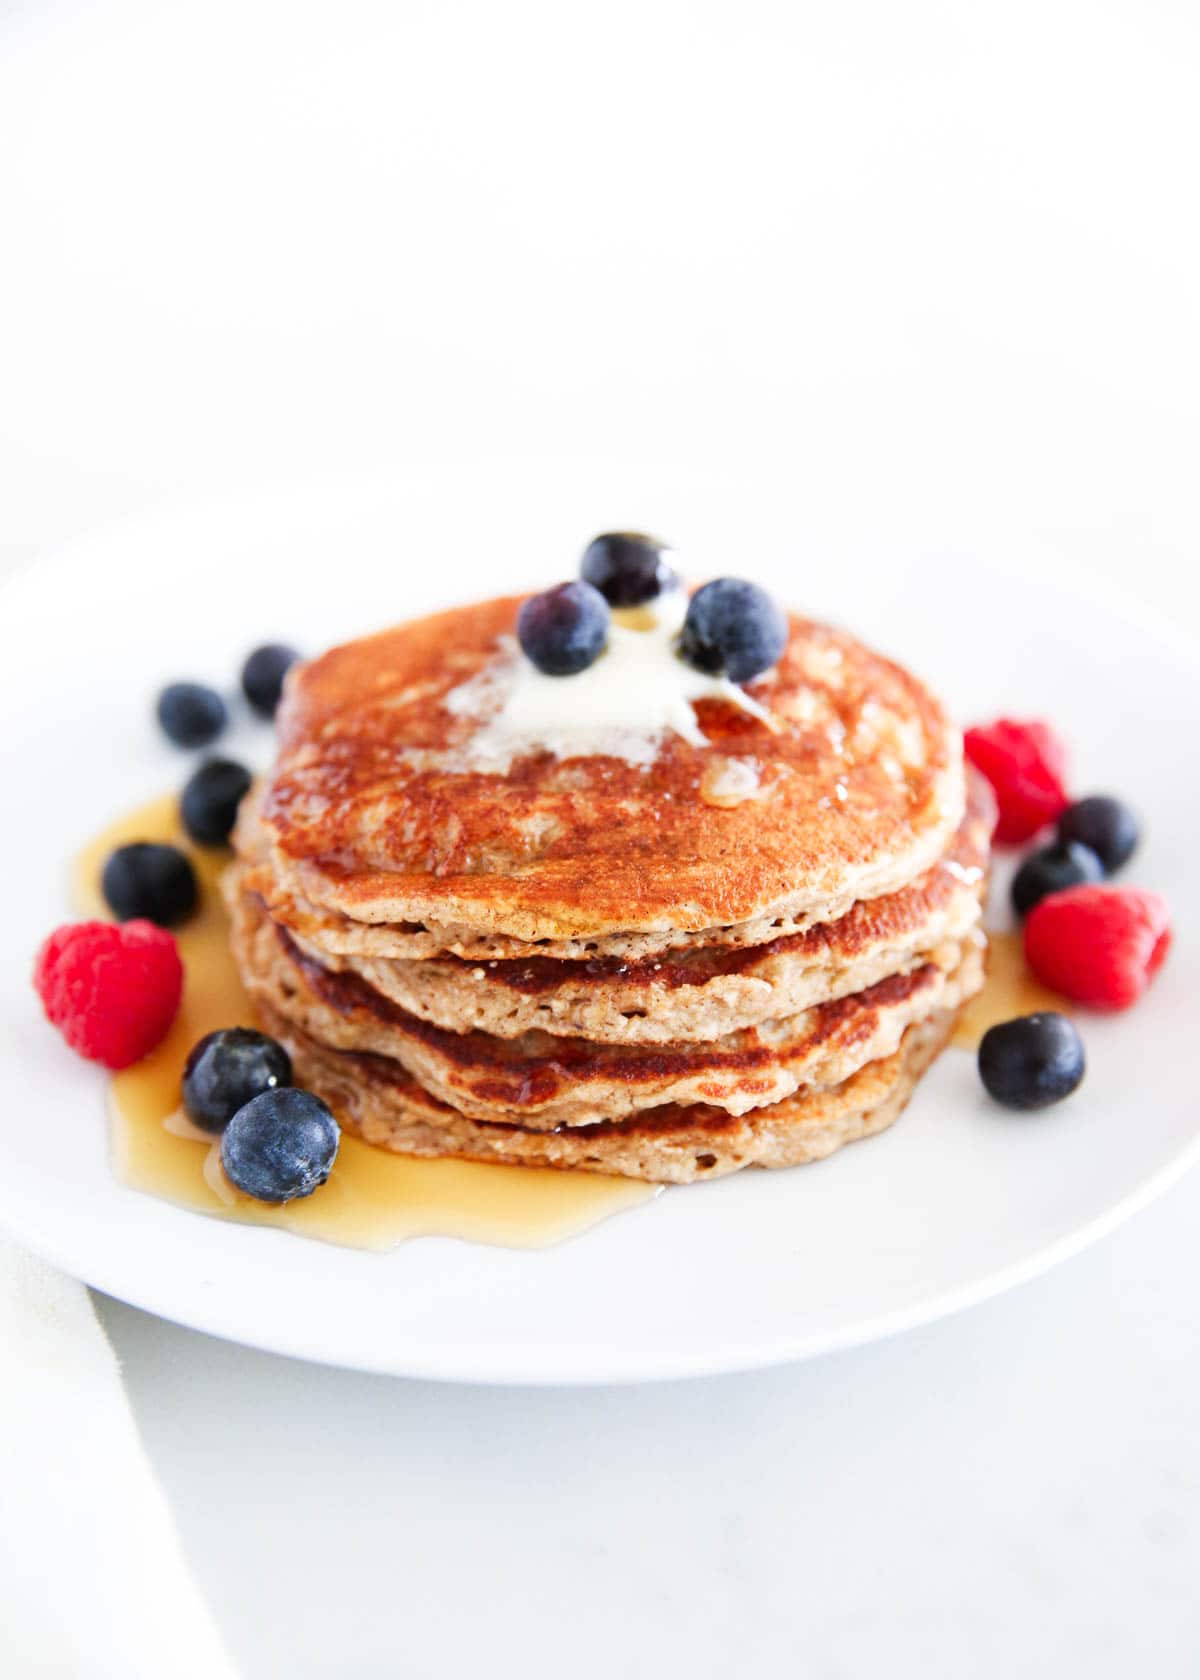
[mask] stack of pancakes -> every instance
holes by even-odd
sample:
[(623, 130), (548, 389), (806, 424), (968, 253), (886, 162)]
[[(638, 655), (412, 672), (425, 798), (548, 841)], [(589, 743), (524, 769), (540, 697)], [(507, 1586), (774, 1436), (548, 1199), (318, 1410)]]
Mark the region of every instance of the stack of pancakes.
[[(992, 816), (987, 790), (966, 780), (960, 738), (935, 699), (908, 673), (839, 631), (795, 617), (780, 665), (748, 686), (755, 714), (717, 698), (695, 703), (700, 738), (664, 731), (651, 756), (528, 747), (489, 763), (472, 751), (520, 600), (513, 597), (455, 610), (340, 647), (293, 672), (281, 712), (278, 761), (242, 811), (228, 884), (236, 958), (265, 1025), (291, 1049), (298, 1082), (324, 1096), (346, 1129), (398, 1153), (556, 1166), (676, 1182), (811, 1160), (889, 1125), (948, 1036), (960, 1006), (981, 986), (985, 945), (979, 924)], [(462, 701), (478, 692), (480, 716)]]

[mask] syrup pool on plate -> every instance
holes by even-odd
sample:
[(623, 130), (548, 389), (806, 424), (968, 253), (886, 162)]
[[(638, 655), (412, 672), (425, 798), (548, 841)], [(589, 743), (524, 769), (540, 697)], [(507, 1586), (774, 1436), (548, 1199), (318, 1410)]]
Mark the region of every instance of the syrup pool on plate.
[(950, 1043), (974, 1051), (988, 1029), (994, 1025), (1040, 1011), (1069, 1013), (1071, 1006), (1063, 996), (1042, 985), (1026, 964), (1021, 934), (1008, 931), (988, 933), (987, 971), (984, 988), (968, 1002), (960, 1014)]
[(425, 1160), (391, 1154), (343, 1132), (331, 1178), (309, 1198), (275, 1207), (243, 1196), (224, 1178), (215, 1141), (192, 1127), (180, 1107), (181, 1073), (190, 1048), (203, 1034), (225, 1027), (256, 1024), (253, 1006), (243, 988), (229, 949), (227, 919), (219, 883), (228, 852), (194, 847), (180, 828), (177, 797), (168, 795), (127, 814), (90, 843), (75, 862), (72, 897), (76, 911), (83, 916), (109, 918), (98, 884), (106, 857), (116, 846), (136, 840), (163, 841), (179, 846), (193, 861), (201, 891), (200, 909), (175, 931), (186, 975), (183, 1001), (169, 1034), (153, 1053), (111, 1079), (112, 1161), (118, 1177), (132, 1188), (216, 1217), (271, 1226), (350, 1247), (382, 1251), (413, 1235), (442, 1235), (511, 1247), (545, 1247), (584, 1230), (610, 1215), (652, 1200), (659, 1187), (628, 1178), (442, 1159)]

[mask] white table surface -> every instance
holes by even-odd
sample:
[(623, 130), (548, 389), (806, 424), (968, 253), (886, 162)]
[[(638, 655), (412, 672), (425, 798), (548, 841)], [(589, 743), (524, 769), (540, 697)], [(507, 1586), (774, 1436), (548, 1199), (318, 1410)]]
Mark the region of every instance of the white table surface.
[[(1194, 204), (1200, 23), (1193, 8), (1136, 4), (701, 7), (629, 0), (599, 8), (75, 5), (0, 10), (0, 568), (18, 564), (96, 522), (166, 498), (438, 460), (471, 465), (511, 453), (570, 456), (611, 472), (647, 456), (789, 484), (808, 524), (836, 521), (884, 543), (1039, 541), (1200, 629), (1195, 463), (1200, 456), (1200, 320)], [(1200, 1328), (1200, 1179), (1194, 1175), (1106, 1242), (1004, 1299), (892, 1342), (774, 1373), (623, 1391), (486, 1391), (386, 1380), (305, 1366), (212, 1341), (111, 1302), (99, 1303), (191, 1558), (246, 1676), (747, 1675), (1193, 1676), (1200, 1657)]]

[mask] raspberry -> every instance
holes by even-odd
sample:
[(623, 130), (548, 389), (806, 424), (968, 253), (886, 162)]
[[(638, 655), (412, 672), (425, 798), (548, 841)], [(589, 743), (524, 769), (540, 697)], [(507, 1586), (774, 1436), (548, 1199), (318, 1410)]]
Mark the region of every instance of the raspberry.
[(1100, 1010), (1122, 1010), (1135, 1003), (1164, 961), (1171, 941), (1168, 905), (1160, 895), (1139, 889), (1085, 883), (1050, 895), (1035, 906), (1025, 923), (1024, 948), (1028, 964), (1045, 984), (1074, 1000)]
[(967, 730), (963, 739), (966, 758), (989, 780), (995, 793), (1000, 811), (993, 838), (1004, 845), (1026, 841), (1063, 812), (1069, 803), (1064, 783), (1067, 769), (1065, 748), (1047, 724), (1034, 720), (1023, 722), (1000, 718), (993, 723)]
[(142, 1058), (162, 1040), (176, 1014), (182, 994), (183, 970), (174, 936), (146, 920), (135, 920), (119, 925), (95, 921), (61, 926), (46, 939), (36, 958), (34, 984), (49, 1020), (58, 1027), (69, 1045), (81, 1055), (116, 1071)]

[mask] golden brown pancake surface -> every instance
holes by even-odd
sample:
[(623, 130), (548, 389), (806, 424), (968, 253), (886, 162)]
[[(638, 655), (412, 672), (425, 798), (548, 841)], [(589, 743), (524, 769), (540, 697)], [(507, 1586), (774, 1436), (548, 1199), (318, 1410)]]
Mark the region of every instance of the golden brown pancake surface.
[[(300, 948), (325, 967), (358, 974), (371, 988), (425, 1020), (460, 1033), (475, 1029), (512, 1038), (531, 1030), (617, 1043), (662, 1043), (711, 1039), (854, 992), (916, 964), (921, 953), (947, 940), (961, 940), (978, 921), (994, 806), (986, 782), (971, 774), (967, 813), (947, 853), (916, 882), (882, 898), (859, 901), (844, 917), (755, 946), (695, 945), (632, 961), (610, 955), (575, 961), (536, 955), (521, 958), (473, 960), (447, 955), (424, 960), (375, 959), (341, 955), (301, 932), (292, 934)], [(250, 891), (257, 876), (251, 871), (243, 874)]]
[[(842, 632), (794, 617), (787, 651), (775, 671), (749, 685), (749, 694), (772, 715), (773, 728), (724, 701), (700, 700), (695, 713), (709, 744), (700, 747), (668, 733), (651, 764), (598, 755), (564, 759), (533, 751), (493, 774), (464, 761), (476, 723), (444, 705), (448, 693), (484, 673), (511, 632), (521, 597), (508, 597), (436, 615), (336, 649), (294, 672), (281, 710), (279, 759), (265, 789), (260, 813), (275, 870), (292, 890), (321, 909), (367, 923), (459, 924), (521, 940), (603, 937), (619, 930), (694, 930), (738, 924), (785, 910), (820, 910), (895, 890), (935, 863), (962, 817), (964, 793), (959, 736), (938, 703), (915, 678)], [(701, 795), (706, 772), (729, 756), (755, 762), (760, 792), (733, 807), (708, 804)]]

